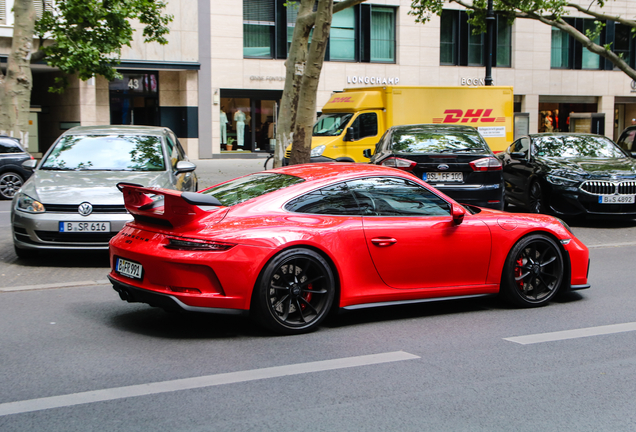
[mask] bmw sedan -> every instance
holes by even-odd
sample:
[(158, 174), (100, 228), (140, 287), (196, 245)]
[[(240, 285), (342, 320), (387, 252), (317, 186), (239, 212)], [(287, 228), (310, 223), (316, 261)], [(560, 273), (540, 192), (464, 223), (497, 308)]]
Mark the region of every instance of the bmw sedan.
[(505, 152), (498, 155), (502, 160), (505, 185), (505, 198), (508, 203), (521, 206), (534, 213), (552, 213), (565, 216), (592, 215), (636, 215), (636, 161), (609, 139), (603, 136), (590, 134), (541, 133), (525, 136), (512, 143)]
[(293, 334), (315, 330), (330, 311), (499, 294), (518, 307), (546, 306), (559, 292), (588, 288), (588, 250), (560, 219), (545, 215), (521, 215), (461, 205), (418, 178), (397, 169), (365, 164), (322, 163), (290, 166), (249, 175), (208, 188), (201, 193), (179, 192), (121, 184), (126, 207), (135, 219), (110, 241), (111, 282), (123, 301), (140, 302), (170, 310), (251, 315), (264, 326), (278, 333)]
[(33, 170), (33, 174), (14, 197), (11, 210), (11, 219), (15, 252), (20, 257), (27, 257), (38, 251), (71, 250), (107, 250), (109, 240), (132, 218), (125, 208), (122, 195), (115, 185), (121, 181), (145, 186), (190, 191), (197, 191), (196, 166), (190, 162), (174, 133), (167, 128), (140, 126), (97, 126), (93, 127), (76, 127), (66, 132), (54, 143), (38, 165), (33, 161), (26, 161), (25, 166)]
[(468, 126), (429, 124), (394, 126), (387, 131), (376, 146), (375, 153), (370, 158), (370, 163), (385, 166), (397, 168), (413, 174), (461, 203), (496, 209), (503, 209), (503, 183), (501, 163), (495, 156), (484, 139), (475, 128)]

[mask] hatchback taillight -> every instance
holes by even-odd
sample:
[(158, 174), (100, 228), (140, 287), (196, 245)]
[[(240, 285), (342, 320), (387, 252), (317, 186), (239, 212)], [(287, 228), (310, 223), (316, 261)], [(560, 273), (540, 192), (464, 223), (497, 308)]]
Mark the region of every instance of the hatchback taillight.
[(491, 157), (487, 157), (479, 159), (469, 162), (469, 164), (474, 171), (498, 171), (502, 170), (502, 165), (498, 158)]
[(383, 166), (397, 168), (406, 171), (412, 171), (417, 164), (416, 162), (406, 159), (394, 157), (389, 157), (381, 162), (382, 167)]

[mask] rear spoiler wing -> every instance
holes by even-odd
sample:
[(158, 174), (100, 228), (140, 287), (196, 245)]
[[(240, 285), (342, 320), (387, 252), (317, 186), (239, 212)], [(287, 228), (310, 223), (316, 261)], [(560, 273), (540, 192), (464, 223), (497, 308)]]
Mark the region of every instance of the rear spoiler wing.
[(116, 187), (123, 193), (125, 206), (137, 222), (155, 224), (170, 227), (184, 226), (211, 213), (200, 207), (223, 207), (220, 201), (213, 196), (192, 192), (183, 192), (161, 188), (145, 187), (139, 184), (119, 182)]

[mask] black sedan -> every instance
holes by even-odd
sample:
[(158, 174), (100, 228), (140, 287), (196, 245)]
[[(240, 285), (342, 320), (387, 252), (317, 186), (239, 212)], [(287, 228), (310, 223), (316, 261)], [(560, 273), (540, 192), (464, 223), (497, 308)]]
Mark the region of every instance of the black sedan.
[(533, 213), (552, 213), (564, 216), (575, 216), (588, 214), (605, 215), (636, 215), (636, 161), (609, 139), (604, 136), (589, 134), (541, 133), (522, 137), (511, 144), (506, 151), (498, 155), (502, 162), (505, 185), (505, 202), (524, 207)]
[(372, 158), (369, 163), (397, 168), (409, 172), (461, 203), (496, 209), (503, 209), (503, 184), (501, 163), (495, 156), (484, 139), (475, 128), (467, 126), (428, 124), (393, 126), (387, 130), (377, 145), (373, 157), (366, 151), (365, 156)]
[(25, 180), (29, 178), (32, 172), (22, 167), (22, 163), (33, 158), (20, 144), (19, 140), (5, 135), (0, 135), (0, 199), (12, 199), (15, 194), (22, 186)]

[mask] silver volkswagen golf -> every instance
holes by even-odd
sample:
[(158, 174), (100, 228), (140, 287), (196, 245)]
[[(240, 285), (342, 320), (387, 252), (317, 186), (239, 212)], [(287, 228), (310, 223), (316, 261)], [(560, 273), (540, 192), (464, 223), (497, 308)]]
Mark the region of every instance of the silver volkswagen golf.
[(24, 162), (23, 167), (33, 170), (33, 174), (14, 197), (11, 210), (11, 218), (15, 251), (19, 257), (28, 257), (39, 251), (68, 250), (107, 250), (109, 240), (132, 218), (125, 209), (122, 194), (115, 185), (120, 182), (134, 183), (149, 187), (157, 187), (187, 191), (196, 191), (198, 187), (194, 164), (190, 162), (176, 136), (170, 129), (162, 127), (113, 125), (109, 126), (77, 127), (64, 133), (50, 148), (36, 167), (36, 160)]

